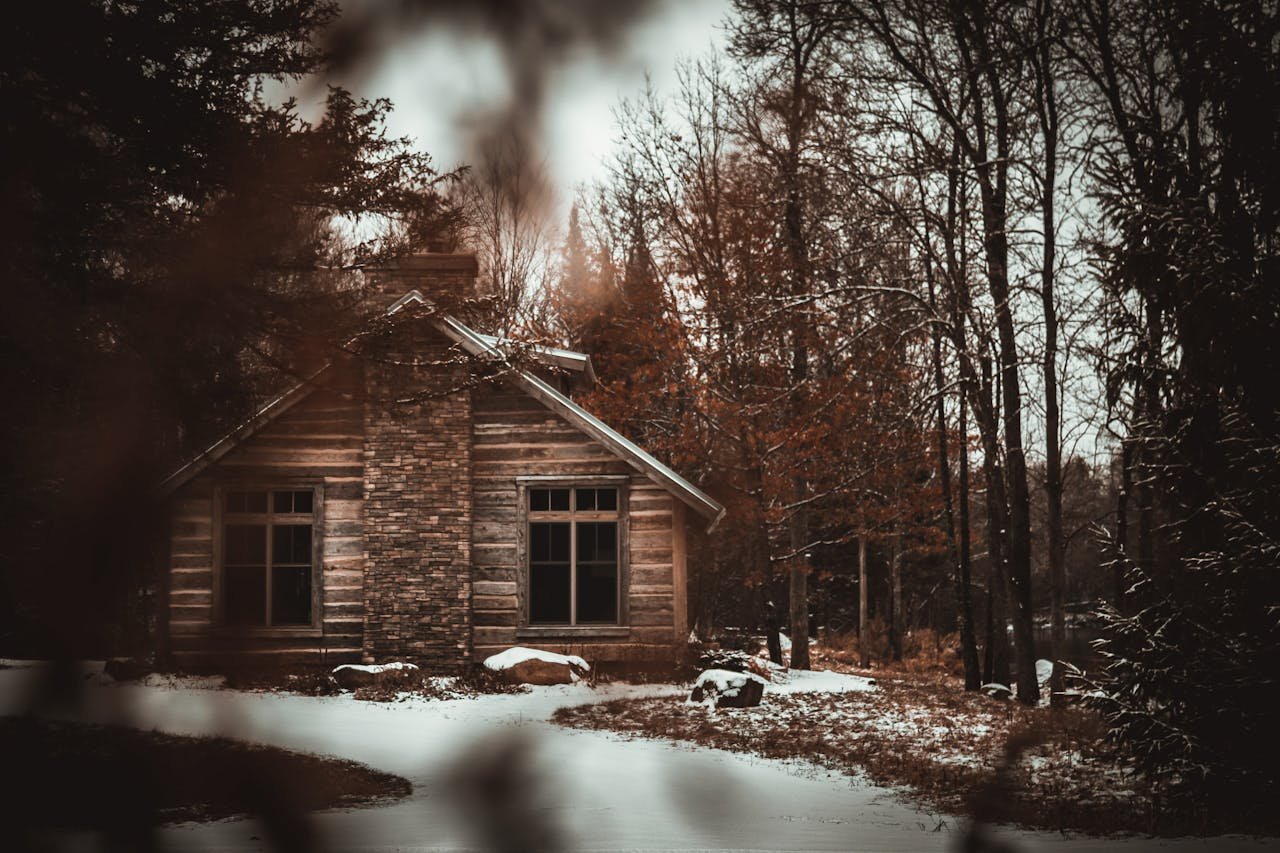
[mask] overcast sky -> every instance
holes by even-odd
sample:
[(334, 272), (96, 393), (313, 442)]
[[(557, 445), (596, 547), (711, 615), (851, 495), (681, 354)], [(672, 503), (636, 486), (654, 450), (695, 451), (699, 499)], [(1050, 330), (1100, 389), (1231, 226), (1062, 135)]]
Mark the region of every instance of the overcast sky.
[[(679, 57), (699, 55), (724, 42), (720, 24), (728, 9), (728, 0), (659, 0), (628, 29), (619, 49), (603, 54), (587, 43), (571, 50), (565, 60), (549, 68), (546, 80), (541, 135), (547, 169), (558, 195), (557, 208), (565, 209), (575, 186), (602, 176), (616, 137), (611, 112), (621, 97), (633, 97), (643, 90), (646, 72), (660, 91), (671, 91), (675, 81), (674, 66)], [(380, 36), (359, 69), (340, 74), (334, 81), (365, 97), (388, 97), (395, 103), (388, 127), (392, 135), (413, 137), (443, 171), (466, 159), (469, 116), (504, 108), (511, 93), (511, 81), (500, 46), (490, 35), (461, 31), (446, 23), (431, 23)], [(358, 8), (363, 0), (347, 0)]]

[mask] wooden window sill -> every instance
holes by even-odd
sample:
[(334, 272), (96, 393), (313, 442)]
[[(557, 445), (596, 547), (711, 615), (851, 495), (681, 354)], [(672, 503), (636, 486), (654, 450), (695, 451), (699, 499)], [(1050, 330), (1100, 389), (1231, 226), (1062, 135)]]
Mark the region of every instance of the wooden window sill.
[(630, 636), (630, 628), (626, 626), (569, 626), (542, 625), (519, 627), (516, 632), (517, 638), (537, 639), (584, 638), (625, 637)]
[(216, 636), (238, 638), (280, 638), (284, 639), (297, 638), (320, 638), (323, 633), (321, 627), (303, 626), (254, 627), (227, 626), (214, 626), (213, 632)]

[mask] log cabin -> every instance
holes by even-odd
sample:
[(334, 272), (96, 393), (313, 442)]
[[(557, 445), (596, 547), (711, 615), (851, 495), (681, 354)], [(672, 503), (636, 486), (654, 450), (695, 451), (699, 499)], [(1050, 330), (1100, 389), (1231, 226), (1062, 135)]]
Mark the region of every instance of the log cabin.
[(473, 255), (431, 252), (364, 272), (371, 316), (382, 332), (364, 337), (355, 355), (329, 364), (263, 407), (255, 416), (171, 475), (162, 486), (169, 523), (161, 620), (165, 654), (173, 665), (191, 669), (411, 661), (433, 672), (455, 672), (515, 644), (578, 654), (592, 661), (645, 665), (674, 660), (688, 633), (686, 595), (691, 537), (706, 535), (725, 513), (720, 503), (576, 403), (572, 397), (595, 380), (589, 355), (548, 347), (525, 347), (478, 332), (436, 305), (475, 291), (477, 263)]

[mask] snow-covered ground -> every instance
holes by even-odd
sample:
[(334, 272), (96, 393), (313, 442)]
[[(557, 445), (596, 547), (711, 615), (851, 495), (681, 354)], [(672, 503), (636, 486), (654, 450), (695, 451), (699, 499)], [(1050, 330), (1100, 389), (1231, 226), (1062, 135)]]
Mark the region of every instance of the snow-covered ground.
[[(649, 740), (628, 740), (595, 731), (564, 730), (546, 721), (556, 708), (579, 703), (684, 692), (669, 686), (606, 685), (594, 690), (583, 684), (534, 688), (528, 693), (443, 701), (417, 699), (385, 704), (358, 701), (348, 695), (321, 698), (188, 687), (180, 681), (114, 685), (88, 677), (82, 717), (99, 723), (120, 723), (182, 734), (220, 734), (353, 759), (409, 778), (415, 790), (407, 800), (387, 806), (315, 815), (316, 826), (334, 849), (385, 850), (453, 849), (481, 844), (462, 815), (458, 780), (492, 762), (506, 767), (523, 755), (522, 785), (537, 792), (534, 819), (554, 823), (568, 849), (694, 849), (924, 851), (953, 849), (962, 826), (955, 818), (921, 813), (901, 803), (890, 791), (804, 764), (787, 763)], [(1002, 834), (1020, 850), (1144, 850), (1255, 851), (1276, 848), (1276, 841), (1229, 838), (1176, 840), (1064, 838), (1055, 834), (1008, 831)], [(231, 820), (210, 824), (185, 824), (162, 830), (165, 848), (234, 851), (263, 849), (262, 834), (253, 820)], [(0, 714), (19, 713), (38, 668), (0, 669)], [(789, 689), (867, 689), (866, 681), (807, 674)]]

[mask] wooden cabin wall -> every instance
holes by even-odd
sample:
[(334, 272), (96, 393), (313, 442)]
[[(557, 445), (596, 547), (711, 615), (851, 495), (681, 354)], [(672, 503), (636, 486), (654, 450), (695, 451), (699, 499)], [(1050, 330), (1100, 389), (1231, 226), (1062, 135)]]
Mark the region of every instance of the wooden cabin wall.
[[(520, 390), (503, 383), (484, 384), (473, 391), (473, 477), (475, 522), (472, 537), (474, 653), (476, 661), (516, 644), (579, 655), (597, 661), (670, 661), (678, 629), (673, 604), (673, 562), (677, 557), (673, 522), (674, 498), (612, 454), (609, 450)], [(626, 496), (629, 510), (626, 531), (622, 534), (629, 565), (629, 582), (623, 605), (627, 630), (592, 638), (544, 628), (522, 629), (519, 623), (520, 542), (523, 536), (517, 479), (534, 475), (575, 476), (623, 475), (619, 485)]]
[[(363, 553), (361, 509), (363, 480), (361, 403), (352, 397), (359, 380), (349, 375), (333, 390), (317, 390), (182, 488), (173, 497), (170, 546), (169, 637), (174, 663), (180, 667), (243, 665), (266, 666), (360, 662), (362, 641)], [(315, 636), (298, 636), (301, 631), (273, 636), (239, 634), (217, 628), (214, 614), (215, 526), (214, 497), (216, 484), (238, 482), (249, 487), (256, 482), (269, 486), (291, 480), (323, 485), (323, 505), (320, 509), (322, 630)]]

